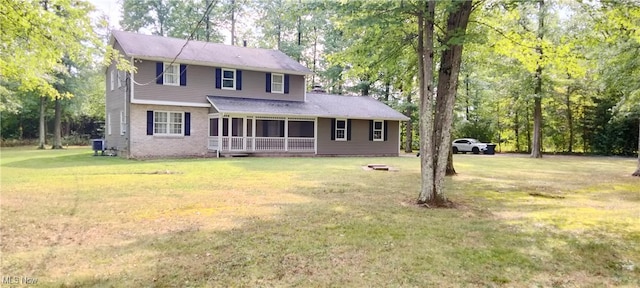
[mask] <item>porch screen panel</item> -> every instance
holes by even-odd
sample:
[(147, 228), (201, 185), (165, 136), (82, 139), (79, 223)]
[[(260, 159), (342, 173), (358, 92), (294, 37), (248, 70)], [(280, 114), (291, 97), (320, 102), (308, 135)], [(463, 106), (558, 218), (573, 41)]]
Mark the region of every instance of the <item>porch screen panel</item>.
[(256, 137), (284, 137), (284, 120), (256, 120)]
[(219, 136), (218, 125), (218, 118), (212, 118), (208, 120), (210, 121), (209, 137), (210, 136)]
[(288, 124), (289, 124), (288, 129), (288, 136), (290, 137), (305, 138), (313, 138), (314, 136), (314, 122), (310, 121), (289, 121)]
[(228, 121), (230, 120), (227, 118), (223, 118), (223, 135), (221, 136), (229, 136)]
[(243, 119), (241, 118), (232, 118), (232, 136), (243, 136)]
[(252, 125), (253, 119), (247, 119), (246, 123), (246, 127), (247, 135), (248, 137), (252, 137), (253, 136), (252, 133), (253, 132), (252, 129)]

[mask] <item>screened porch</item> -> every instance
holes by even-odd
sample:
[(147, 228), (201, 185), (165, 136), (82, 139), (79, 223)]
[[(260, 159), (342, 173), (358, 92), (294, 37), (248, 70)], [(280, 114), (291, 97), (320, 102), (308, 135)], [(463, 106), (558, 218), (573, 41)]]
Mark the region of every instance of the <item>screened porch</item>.
[(209, 138), (208, 149), (213, 151), (224, 152), (316, 152), (316, 147), (317, 123), (316, 118), (296, 117), (274, 117), (209, 114)]

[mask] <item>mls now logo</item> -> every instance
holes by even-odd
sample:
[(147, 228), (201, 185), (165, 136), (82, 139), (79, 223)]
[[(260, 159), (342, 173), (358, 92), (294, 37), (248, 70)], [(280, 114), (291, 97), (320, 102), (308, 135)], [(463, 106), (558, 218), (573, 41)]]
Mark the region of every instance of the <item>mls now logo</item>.
[(37, 284), (38, 280), (37, 278), (28, 277), (10, 276), (2, 276), (2, 284), (29, 284), (34, 285), (32, 284)]

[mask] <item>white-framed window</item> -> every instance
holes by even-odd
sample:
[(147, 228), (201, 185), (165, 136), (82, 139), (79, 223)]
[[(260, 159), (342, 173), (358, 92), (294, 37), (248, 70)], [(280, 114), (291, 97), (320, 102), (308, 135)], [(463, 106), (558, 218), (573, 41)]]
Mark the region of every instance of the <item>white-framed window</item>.
[(108, 113), (107, 116), (107, 135), (111, 135), (111, 113)]
[(347, 139), (347, 120), (345, 119), (336, 119), (335, 136), (335, 140), (338, 141), (346, 141)]
[(222, 87), (220, 88), (224, 89), (235, 90), (236, 88), (235, 83), (236, 85), (236, 70), (234, 69), (226, 69), (222, 68), (221, 70), (222, 76)]
[(115, 68), (111, 70), (110, 75), (110, 89), (112, 92), (115, 88), (116, 77), (116, 70)]
[(373, 123), (373, 141), (384, 141), (384, 136), (383, 138), (384, 132), (384, 121), (376, 120)]
[(174, 136), (183, 135), (184, 119), (184, 114), (185, 113), (181, 112), (154, 111), (154, 135), (170, 135)]
[(116, 72), (117, 76), (116, 77), (117, 83), (117, 87), (120, 88), (122, 87), (122, 78), (124, 77), (121, 77), (121, 71), (117, 70)]
[(283, 74), (279, 74), (273, 73), (271, 76), (271, 92), (274, 93), (284, 93), (284, 76)]
[(176, 86), (180, 85), (180, 73), (179, 64), (173, 63), (175, 64), (165, 63), (164, 62), (163, 84), (166, 85)]
[(124, 135), (126, 131), (126, 122), (125, 113), (124, 111), (120, 111), (120, 135)]

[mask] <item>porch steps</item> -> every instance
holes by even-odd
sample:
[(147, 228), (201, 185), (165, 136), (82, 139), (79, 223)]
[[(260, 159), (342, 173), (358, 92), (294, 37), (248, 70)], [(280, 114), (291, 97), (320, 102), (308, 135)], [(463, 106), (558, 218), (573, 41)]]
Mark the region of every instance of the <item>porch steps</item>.
[(220, 155), (224, 157), (248, 157), (251, 155), (247, 153), (224, 153)]

